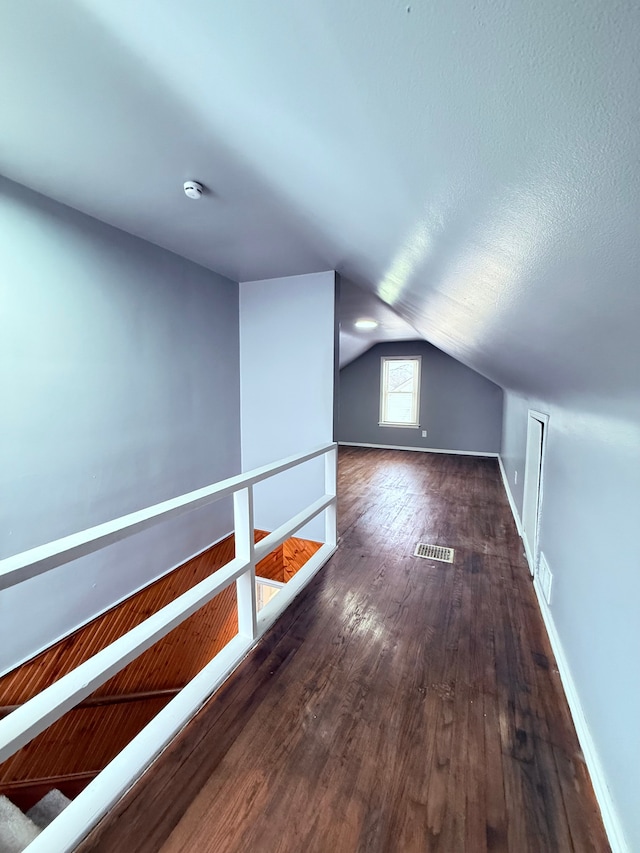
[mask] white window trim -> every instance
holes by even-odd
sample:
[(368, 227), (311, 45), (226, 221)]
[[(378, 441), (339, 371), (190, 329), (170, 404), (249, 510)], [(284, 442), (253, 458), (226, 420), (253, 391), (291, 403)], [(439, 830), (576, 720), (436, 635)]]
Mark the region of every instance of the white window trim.
[[(420, 423), (419, 419), (420, 413), (421, 371), (421, 356), (405, 355), (407, 356), (381, 356), (380, 384), (379, 417), (378, 426), (383, 427), (415, 429), (420, 429)], [(414, 414), (415, 420), (410, 423), (399, 423), (384, 420), (385, 378), (385, 364), (392, 361), (413, 361), (417, 362), (417, 391), (414, 402)]]

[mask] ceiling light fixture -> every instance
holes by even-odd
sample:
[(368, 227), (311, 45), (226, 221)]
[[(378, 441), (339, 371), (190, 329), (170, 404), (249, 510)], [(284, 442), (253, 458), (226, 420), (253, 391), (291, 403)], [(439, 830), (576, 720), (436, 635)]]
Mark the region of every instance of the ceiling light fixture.
[(359, 319), (354, 323), (355, 327), (361, 330), (372, 330), (378, 327), (378, 322), (372, 319), (361, 318), (363, 319)]

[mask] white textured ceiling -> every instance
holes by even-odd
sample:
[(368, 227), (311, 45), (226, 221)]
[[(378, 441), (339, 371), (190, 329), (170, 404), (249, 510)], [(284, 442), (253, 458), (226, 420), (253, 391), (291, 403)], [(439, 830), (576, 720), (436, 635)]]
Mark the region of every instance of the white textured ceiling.
[[(477, 0), (404, 0), (228, 0), (20, 0), (0, 9), (0, 172), (43, 193), (240, 280), (333, 269), (382, 300), (428, 340), (503, 385), (552, 398), (606, 398), (637, 412), (640, 384), (640, 232), (640, 5), (630, 0)], [(212, 192), (198, 203), (186, 201), (180, 186), (185, 178), (201, 179)]]

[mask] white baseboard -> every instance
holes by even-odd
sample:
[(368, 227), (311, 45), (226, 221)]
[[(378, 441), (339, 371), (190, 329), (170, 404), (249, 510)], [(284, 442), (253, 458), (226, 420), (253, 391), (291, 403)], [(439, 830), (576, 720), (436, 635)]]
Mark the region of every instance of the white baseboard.
[(631, 849), (625, 839), (620, 820), (616, 810), (596, 748), (587, 723), (576, 686), (574, 681), (549, 607), (536, 577), (533, 584), (543, 619), (554, 655), (580, 745), (600, 809), (606, 833), (613, 853), (631, 853)]
[[(550, 610), (536, 575), (533, 582), (541, 613), (554, 655), (580, 745), (600, 809), (607, 836), (613, 853), (630, 853), (630, 848), (626, 842), (620, 823), (591, 734), (589, 730), (576, 687)], [(517, 529), (525, 547), (525, 555), (531, 572), (532, 562), (523, 535), (522, 525), (501, 457), (498, 457), (503, 483)]]
[(515, 501), (512, 494), (504, 466), (500, 455), (498, 455), (499, 466), (505, 490), (509, 503), (516, 526), (519, 535), (522, 539), (523, 533), (522, 524), (520, 519)]
[(412, 451), (432, 453), (493, 458), (499, 458), (499, 454), (495, 452), (471, 451), (467, 451), (447, 449), (420, 447), (366, 443), (338, 441), (338, 446), (346, 446), (379, 449), (384, 449)]

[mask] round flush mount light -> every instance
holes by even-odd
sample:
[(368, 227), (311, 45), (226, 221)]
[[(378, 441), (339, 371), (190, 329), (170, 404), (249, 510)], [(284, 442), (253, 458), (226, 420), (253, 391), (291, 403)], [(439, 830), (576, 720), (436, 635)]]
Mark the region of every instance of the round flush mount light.
[(372, 319), (362, 318), (356, 321), (354, 325), (357, 329), (364, 330), (372, 330), (378, 327), (378, 322)]
[(188, 198), (196, 200), (202, 197), (204, 191), (204, 187), (199, 183), (195, 181), (189, 180), (184, 182), (184, 190), (185, 194)]

